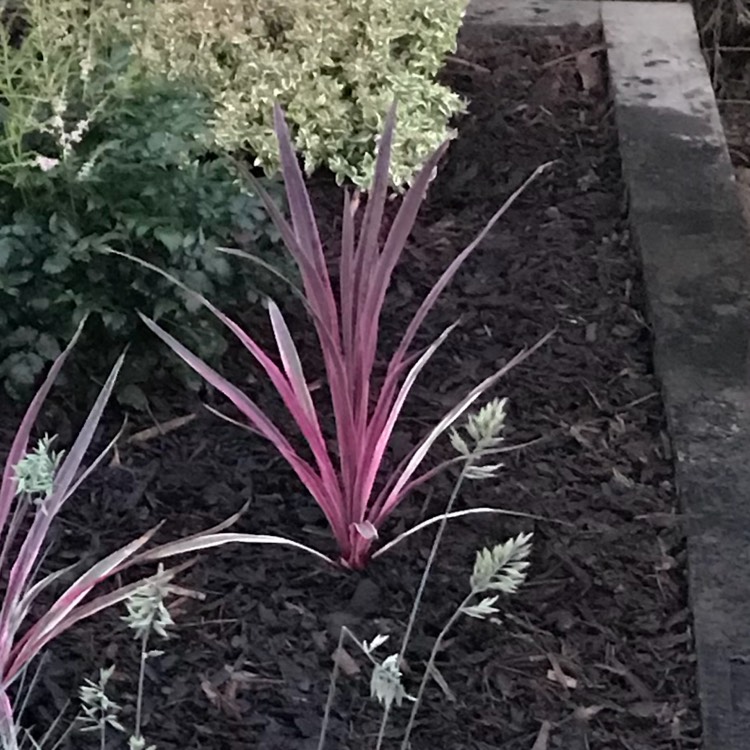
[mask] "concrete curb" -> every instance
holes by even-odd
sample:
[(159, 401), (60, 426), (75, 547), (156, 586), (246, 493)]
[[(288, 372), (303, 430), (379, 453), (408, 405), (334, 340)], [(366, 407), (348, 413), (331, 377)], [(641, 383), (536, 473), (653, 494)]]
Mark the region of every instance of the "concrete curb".
[(747, 750), (750, 746), (750, 344), (750, 248), (719, 113), (700, 47), (691, 7), (688, 3), (562, 0), (472, 0), (465, 23), (510, 26), (602, 25), (607, 44), (624, 176), (629, 195), (631, 229), (640, 250), (655, 342), (655, 366), (661, 381), (670, 434), (674, 446), (677, 488), (687, 522), (688, 570), (703, 726), (703, 750)]
[(746, 750), (750, 745), (750, 380), (750, 347), (750, 249), (719, 113), (700, 47), (691, 7), (687, 4), (665, 3), (609, 2), (602, 5), (602, 21), (608, 48), (624, 174), (629, 192), (631, 226), (641, 253), (655, 339), (655, 365), (662, 384), (670, 433), (675, 451), (677, 486), (686, 520), (688, 540), (688, 570), (703, 723), (703, 750)]

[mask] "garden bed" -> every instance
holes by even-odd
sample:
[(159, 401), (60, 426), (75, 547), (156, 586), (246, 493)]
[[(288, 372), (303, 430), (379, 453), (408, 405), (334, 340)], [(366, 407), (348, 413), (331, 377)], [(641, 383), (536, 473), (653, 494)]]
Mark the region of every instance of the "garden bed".
[[(508, 444), (541, 441), (510, 456), (499, 481), (471, 484), (460, 500), (461, 507), (494, 506), (544, 517), (545, 522), (488, 518), (451, 522), (427, 594), (404, 672), (408, 689), (420, 674), (436, 633), (466, 593), (475, 551), (521, 530), (534, 530), (534, 554), (527, 586), (503, 607), (502, 624), (462, 619), (437, 663), (448, 689), (431, 684), (414, 738), (414, 748), (446, 748), (680, 750), (700, 745), (684, 540), (677, 511), (668, 436), (652, 362), (638, 258), (629, 240), (615, 126), (597, 32), (572, 28), (552, 33), (521, 31), (466, 32), (443, 78), (472, 103), (428, 199), (385, 308), (384, 344), (393, 347), (405, 321), (450, 259), (465, 246), (504, 199), (543, 161), (557, 161), (524, 195), (460, 273), (425, 326), (425, 342), (461, 315), (464, 322), (437, 355), (416, 389), (395, 440), (395, 453), (405, 450), (468, 389), (522, 347), (557, 327), (553, 341), (504, 379), (495, 395), (509, 396)], [(149, 663), (144, 735), (162, 750), (315, 748), (339, 628), (344, 624), (368, 641), (379, 632), (400, 638), (432, 540), (429, 530), (411, 538), (358, 574), (329, 570), (299, 552), (242, 546), (202, 557), (180, 582), (205, 594), (205, 601), (183, 597), (171, 608), (177, 626), (163, 656)], [(67, 510), (49, 562), (65, 564), (114, 549), (163, 518), (169, 538), (209, 526), (251, 501), (238, 529), (280, 534), (328, 551), (331, 545), (320, 514), (281, 460), (263, 442), (204, 413), (196, 421), (159, 438), (119, 446), (116, 464), (98, 472)], [(46, 726), (86, 675), (116, 662), (115, 691), (126, 705), (137, 681), (137, 648), (114, 611), (79, 626), (52, 645), (28, 718)], [(369, 668), (352, 652), (362, 671), (341, 678), (329, 729), (329, 748), (373, 746), (381, 713), (369, 697)], [(446, 476), (405, 502), (388, 532), (395, 533), (444, 508), (451, 485)], [(324, 178), (315, 182), (314, 196), (333, 238), (342, 195)], [(303, 359), (315, 359), (314, 342), (291, 314)], [(244, 385), (253, 366), (228, 357), (224, 368)], [(264, 405), (272, 396), (252, 376), (249, 385)], [(394, 708), (391, 741), (400, 737), (404, 717)], [(165, 418), (193, 410), (188, 398)], [(69, 747), (85, 748), (87, 740), (76, 735)], [(249, 321), (263, 326), (261, 313)]]

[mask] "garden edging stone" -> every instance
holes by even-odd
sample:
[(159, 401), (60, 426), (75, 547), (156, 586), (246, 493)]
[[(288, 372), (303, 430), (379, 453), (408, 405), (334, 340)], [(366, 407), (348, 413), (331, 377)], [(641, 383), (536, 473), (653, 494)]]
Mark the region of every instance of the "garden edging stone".
[(662, 386), (687, 537), (690, 599), (693, 613), (704, 750), (746, 750), (750, 745), (750, 456), (750, 294), (750, 248), (719, 113), (701, 49), (690, 3), (662, 2), (606, 2), (525, 0), (521, 2), (474, 0), (467, 15), (467, 23), (513, 26), (559, 26), (602, 23), (607, 49), (625, 183), (628, 191), (631, 229), (641, 254), (654, 340), (655, 367)]
[(600, 20), (600, 8), (597, 0), (470, 0), (463, 25), (480, 24), (484, 27), (498, 25), (507, 27), (518, 26), (564, 26), (575, 24), (590, 26), (597, 24)]

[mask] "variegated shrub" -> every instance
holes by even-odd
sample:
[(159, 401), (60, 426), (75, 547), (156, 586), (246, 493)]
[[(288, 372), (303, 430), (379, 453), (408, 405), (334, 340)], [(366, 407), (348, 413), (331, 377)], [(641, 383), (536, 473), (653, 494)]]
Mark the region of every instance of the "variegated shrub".
[(246, 147), (256, 158), (257, 164), (273, 171), (278, 167), (278, 149), (273, 130), (273, 104), (282, 106), (308, 173), (325, 164), (342, 180), (349, 178), (362, 187), (368, 185), (373, 177), (375, 145), (384, 125), (383, 114), (393, 100), (398, 100), (401, 125), (394, 144), (391, 177), (396, 185), (407, 183), (425, 159), (446, 139), (449, 118), (463, 108), (458, 96), (434, 80), (447, 54), (453, 51), (467, 0), (223, 0), (133, 0), (122, 22), (148, 71), (188, 79), (213, 96), (218, 107), (215, 124), (218, 141), (226, 148)]

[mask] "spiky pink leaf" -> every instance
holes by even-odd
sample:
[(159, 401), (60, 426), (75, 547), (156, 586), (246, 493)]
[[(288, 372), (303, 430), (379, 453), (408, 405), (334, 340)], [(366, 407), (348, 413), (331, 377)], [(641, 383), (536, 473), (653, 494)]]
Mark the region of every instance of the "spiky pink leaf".
[(359, 509), (358, 521), (365, 520), (367, 512), (366, 502), (370, 499), (376, 476), (397, 421), (400, 415), (408, 395), (422, 370), (450, 334), (459, 323), (455, 322), (444, 330), (440, 335), (426, 350), (413, 366), (406, 378), (390, 411), (383, 427), (374, 437), (374, 443), (368, 450), (369, 458), (365, 473), (362, 478), (362, 484), (359, 489), (362, 505)]
[(373, 260), (367, 270), (368, 276), (367, 283), (362, 292), (361, 318), (357, 335), (362, 347), (359, 355), (361, 375), (365, 382), (369, 382), (377, 348), (379, 324), (383, 306), (394, 269), (405, 248), (434, 172), (438, 164), (448, 147), (447, 142), (430, 155), (404, 197), (388, 234), (381, 256)]
[[(47, 627), (30, 632), (15, 651), (13, 661), (9, 665), (6, 679), (4, 684), (8, 684), (18, 677), (23, 668), (48, 643), (74, 624), (116, 604), (127, 599), (135, 591), (150, 581), (163, 578), (165, 576), (171, 577), (186, 566), (181, 565), (151, 577), (123, 587), (74, 608), (53, 625), (48, 623)], [(209, 534), (204, 532), (185, 539), (161, 545), (131, 560), (140, 562), (160, 560), (183, 554), (206, 550), (230, 544), (252, 544), (285, 546), (304, 551), (332, 566), (335, 562), (316, 550), (287, 538), (270, 535), (262, 535), (235, 533), (221, 533)], [(109, 571), (122, 570), (122, 565)]]
[(5, 750), (18, 750), (16, 729), (13, 710), (9, 695), (5, 687), (0, 684), (0, 746)]
[(323, 316), (323, 321), (330, 329), (334, 340), (340, 341), (339, 324), (335, 300), (332, 289), (325, 258), (314, 215), (311, 202), (292, 142), (288, 127), (281, 109), (277, 104), (274, 109), (274, 120), (279, 149), (281, 166), (294, 232), (302, 252), (311, 262), (323, 286), (324, 292), (324, 305), (320, 312)]
[(352, 460), (347, 454), (353, 450), (355, 433), (357, 429), (354, 416), (357, 405), (351, 379), (355, 374), (350, 372), (343, 359), (341, 348), (341, 329), (338, 312), (324, 253), (321, 245), (310, 198), (291, 140), (289, 130), (279, 105), (274, 110), (275, 127), (279, 146), (281, 164), (296, 243), (296, 251), (301, 253), (314, 267), (313, 279), (309, 279), (302, 269), (306, 289), (320, 290), (314, 319), (322, 351), (334, 409), (337, 440), (341, 454), (342, 480), (344, 486), (350, 486), (353, 479), (351, 474)]
[(345, 189), (342, 223), (341, 249), (339, 281), (340, 291), (340, 312), (342, 323), (342, 347), (347, 358), (351, 357), (354, 345), (355, 295), (355, 282), (354, 273), (355, 253), (354, 249), (355, 237), (355, 227), (354, 220), (358, 208), (359, 200), (358, 194), (352, 199), (349, 191)]
[(75, 480), (68, 489), (68, 497), (72, 496), (88, 478), (102, 463), (114, 448), (121, 438), (124, 432), (125, 426), (125, 422), (120, 429), (100, 453), (96, 457), (84, 470), (80, 471)]
[(193, 563), (188, 562), (128, 585), (120, 587), (115, 590), (90, 601), (72, 608), (62, 617), (57, 618), (55, 622), (51, 622), (43, 629), (32, 628), (17, 645), (13, 651), (12, 658), (7, 667), (5, 678), (6, 684), (10, 684), (22, 674), (24, 669), (39, 655), (45, 646), (76, 623), (88, 617), (125, 600), (141, 587), (155, 581), (169, 580), (177, 573)]
[(273, 301), (269, 301), (269, 315), (281, 359), (289, 382), (300, 406), (306, 414), (309, 420), (319, 428), (316, 412), (304, 373), (297, 349), (284, 319), (278, 307)]
[[(341, 502), (336, 499), (341, 490), (315, 412), (310, 415), (309, 404), (301, 404), (294, 389), (284, 374), (259, 345), (236, 323), (223, 313), (204, 296), (192, 290), (171, 274), (145, 260), (111, 249), (111, 254), (127, 258), (158, 273), (184, 291), (205, 307), (230, 330), (263, 368), (295, 421), (311, 449), (320, 473), (320, 481), (313, 496), (318, 500), (328, 497), (323, 508), (341, 507)], [(265, 437), (273, 442), (280, 436), (286, 446), (296, 455), (287, 440), (258, 407), (240, 391), (183, 346), (156, 323), (139, 313), (142, 320), (194, 369), (205, 378), (202, 368), (209, 368), (204, 372), (211, 372), (215, 381), (209, 381), (237, 405), (237, 398), (246, 405), (247, 410), (238, 405), (254, 427)], [(341, 415), (339, 422), (343, 425), (347, 424), (346, 415), (350, 410), (346, 401), (347, 392), (345, 371), (335, 344), (331, 341), (330, 356), (326, 360), (332, 392), (336, 393), (335, 403)], [(302, 479), (312, 493), (314, 479), (312, 467), (293, 458), (292, 466), (301, 478), (305, 476), (310, 479)], [(268, 437), (268, 427), (272, 427), (273, 438)]]
[(360, 353), (363, 349), (368, 352), (376, 346), (377, 341), (370, 338), (364, 333), (369, 325), (367, 308), (372, 286), (372, 275), (377, 267), (380, 253), (379, 237), (382, 226), (389, 182), (391, 154), (396, 118), (396, 104), (394, 103), (387, 115), (384, 129), (378, 144), (372, 184), (368, 193), (365, 210), (354, 260), (354, 287), (353, 291), (355, 320), (353, 342), (356, 348), (357, 354), (351, 364), (357, 368), (357, 384), (359, 398), (354, 400), (361, 420), (366, 419), (366, 410), (368, 405), (370, 378), (367, 368)]
[(549, 167), (550, 163), (545, 163), (536, 169), (511, 195), (496, 212), (474, 239), (454, 260), (443, 273), (421, 305), (411, 322), (398, 349), (405, 351), (409, 348), (413, 339), (436, 300), (455, 275), (462, 264), (489, 234), (497, 223), (527, 188)]
[[(86, 603), (74, 607), (60, 616), (60, 609), (55, 613), (48, 611), (45, 622), (40, 620), (15, 647), (12, 661), (5, 670), (8, 681), (14, 679), (29, 661), (51, 640), (77, 622), (127, 598), (133, 591), (160, 576), (173, 576), (193, 563), (187, 562), (151, 577), (123, 587)], [(168, 557), (172, 554), (176, 554), (204, 549), (201, 542), (203, 538), (211, 539), (214, 545), (216, 536), (237, 521), (247, 509), (247, 503), (239, 511), (223, 521), (208, 529), (181, 539), (177, 551), (167, 552), (164, 545), (139, 554), (135, 554), (154, 533), (158, 527), (150, 530), (147, 534), (114, 553), (115, 558), (110, 556), (109, 563), (105, 560), (90, 570), (60, 598), (55, 606), (70, 602), (70, 591), (85, 588), (85, 584), (92, 583), (88, 590), (93, 590), (99, 582), (134, 565)], [(39, 583), (43, 587), (66, 572), (67, 570), (58, 572)]]
[[(250, 505), (249, 501), (238, 511), (214, 526), (196, 533), (182, 537), (180, 541), (187, 544), (199, 539), (211, 536), (222, 532), (236, 523), (247, 511)], [(153, 550), (148, 550), (139, 554), (134, 556), (128, 563), (127, 567), (143, 563), (154, 560), (153, 553), (164, 548), (163, 544)], [(118, 573), (125, 569), (121, 567), (114, 572)]]
[[(391, 377), (387, 379), (379, 397), (378, 407), (391, 401), (395, 387), (393, 382), (395, 374), (399, 372), (403, 365), (403, 361), (416, 335), (429, 312), (444, 289), (451, 281), (461, 266), (487, 236), (501, 218), (535, 179), (550, 166), (551, 162), (544, 164), (537, 168), (503, 204), (474, 239), (452, 262), (439, 278), (419, 307), (408, 327), (388, 365), (388, 373)], [(382, 419), (383, 408), (376, 408)]]
[[(47, 636), (62, 624), (79, 603), (90, 593), (95, 586), (104, 580), (127, 559), (131, 557), (152, 538), (157, 529), (152, 529), (136, 539), (101, 560), (84, 573), (58, 598), (26, 633), (13, 650), (13, 664), (8, 668), (11, 672), (15, 663), (16, 668), (32, 660), (48, 640)], [(2, 676), (6, 680), (12, 679), (7, 673)]]
[(486, 507), (481, 507), (449, 512), (432, 517), (410, 528), (393, 539), (372, 554), (372, 560), (381, 557), (403, 541), (416, 533), (444, 520), (451, 520), (463, 517), (488, 514), (503, 515), (539, 521), (549, 521), (549, 519), (541, 516), (503, 509)]
[(219, 246), (214, 249), (220, 252), (247, 260), (263, 269), (284, 283), (293, 293), (296, 298), (310, 311), (307, 299), (301, 289), (287, 276), (274, 266), (256, 254), (236, 248)]
[(217, 389), (233, 403), (264, 438), (273, 444), (297, 475), (320, 506), (338, 539), (345, 538), (346, 525), (342, 513), (341, 504), (333, 493), (337, 488), (330, 486), (326, 486), (307, 461), (301, 458), (275, 424), (257, 405), (254, 401), (189, 350), (153, 321), (142, 315), (143, 322), (187, 364), (211, 385)]
[(53, 572), (49, 574), (29, 588), (29, 589), (19, 601), (14, 611), (11, 626), (11, 631), (14, 632), (27, 616), (31, 606), (36, 598), (46, 589), (58, 580), (74, 570), (79, 565), (76, 563)]
[(293, 229), (284, 217), (273, 199), (255, 177), (248, 174), (247, 179), (263, 203), (273, 223), (279, 232), (286, 247), (300, 270), (308, 304), (313, 313), (313, 317), (320, 335), (327, 330), (326, 325), (327, 315), (325, 286), (308, 254), (304, 251)]
[(183, 539), (164, 544), (146, 553), (143, 559), (158, 560), (175, 555), (201, 551), (225, 545), (230, 543), (286, 546), (306, 552), (329, 564), (334, 564), (333, 560), (322, 553), (308, 546), (290, 539), (273, 535), (261, 534), (250, 534), (235, 532), (226, 532), (214, 534), (204, 534), (188, 539)]
[(358, 263), (357, 274), (362, 278), (367, 270), (377, 260), (379, 236), (381, 230), (390, 177), (390, 171), (391, 153), (395, 130), (397, 105), (394, 103), (387, 114), (384, 127), (378, 143), (372, 183), (369, 190), (356, 253)]

